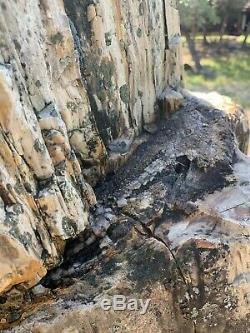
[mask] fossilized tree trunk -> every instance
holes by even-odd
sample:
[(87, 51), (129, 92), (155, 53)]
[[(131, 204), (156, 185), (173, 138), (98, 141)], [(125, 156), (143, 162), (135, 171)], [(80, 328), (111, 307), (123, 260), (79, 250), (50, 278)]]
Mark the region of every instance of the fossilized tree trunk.
[[(250, 159), (240, 151), (238, 147), (246, 149), (249, 132), (243, 110), (226, 98), (216, 94), (198, 94), (199, 99), (183, 91), (184, 97), (181, 108), (167, 120), (162, 119), (155, 134), (148, 135), (147, 142), (138, 148), (126, 165), (105, 181), (96, 190), (98, 203), (91, 213), (91, 229), (80, 235), (78, 239), (68, 242), (65, 252), (63, 264), (48, 273), (42, 284), (25, 292), (20, 288), (13, 288), (8, 294), (8, 298), (0, 297), (0, 328), (20, 319), (25, 319), (18, 325), (3, 332), (10, 333), (78, 333), (109, 332), (136, 333), (249, 333), (250, 257), (249, 235)], [(151, 300), (145, 315), (134, 309), (104, 311), (101, 307), (102, 299), (112, 299), (114, 295), (122, 295), (128, 299)]]
[(179, 20), (174, 1), (166, 0), (155, 1), (83, 0), (10, 0), (0, 2), (0, 183), (0, 293), (7, 291), (13, 286), (19, 284), (29, 287), (35, 284), (45, 275), (47, 270), (60, 262), (66, 240), (74, 237), (84, 230), (88, 222), (88, 210), (95, 202), (95, 196), (89, 183), (94, 184), (109, 168), (109, 145), (120, 137), (130, 141), (141, 132), (144, 125), (153, 122), (158, 117), (157, 98), (166, 87), (179, 88), (181, 80), (180, 41)]

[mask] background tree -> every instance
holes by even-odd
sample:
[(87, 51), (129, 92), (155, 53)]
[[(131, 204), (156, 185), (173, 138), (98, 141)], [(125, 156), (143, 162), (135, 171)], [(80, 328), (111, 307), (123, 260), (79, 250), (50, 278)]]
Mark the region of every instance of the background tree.
[(244, 39), (242, 44), (242, 48), (243, 48), (247, 45), (247, 41), (250, 31), (250, 0), (248, 0), (243, 9), (242, 14), (242, 29), (244, 33)]
[(213, 0), (213, 5), (216, 10), (220, 23), (220, 45), (223, 41), (223, 36), (227, 33), (238, 33), (238, 34), (242, 33), (241, 26), (244, 7), (245, 7), (248, 1), (249, 0)]
[(195, 66), (197, 72), (200, 72), (202, 69), (199, 53), (196, 46), (195, 38), (199, 32), (206, 36), (206, 28), (208, 24), (214, 25), (218, 22), (218, 18), (215, 7), (212, 1), (208, 0), (178, 0), (180, 10), (182, 31), (186, 38), (190, 53), (191, 53)]

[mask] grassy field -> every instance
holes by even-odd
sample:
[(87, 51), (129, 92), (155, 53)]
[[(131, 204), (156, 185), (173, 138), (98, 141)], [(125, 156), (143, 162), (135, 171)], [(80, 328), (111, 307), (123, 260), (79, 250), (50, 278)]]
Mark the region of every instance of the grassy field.
[[(209, 45), (205, 47), (203, 45), (201, 36), (197, 38), (197, 44), (202, 57), (202, 64), (204, 67), (204, 74), (196, 74), (191, 71), (185, 72), (185, 85), (188, 89), (196, 91), (217, 91), (222, 94), (232, 97), (235, 101), (239, 103), (246, 109), (250, 110), (250, 36), (248, 40), (248, 48), (243, 50), (241, 47), (243, 36), (238, 37), (230, 36), (224, 37), (224, 42), (223, 46), (219, 48), (217, 43), (218, 37), (216, 36), (209, 36)], [(192, 60), (185, 41), (184, 39), (184, 63), (193, 66)]]

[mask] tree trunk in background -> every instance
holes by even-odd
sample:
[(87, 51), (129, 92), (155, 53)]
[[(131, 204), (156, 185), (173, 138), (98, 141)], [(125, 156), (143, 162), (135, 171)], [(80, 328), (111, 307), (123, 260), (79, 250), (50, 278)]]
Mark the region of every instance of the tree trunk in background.
[(250, 29), (250, 25), (248, 25), (245, 33), (245, 37), (242, 44), (242, 48), (245, 48), (247, 44), (247, 40), (249, 35)]
[(203, 44), (204, 46), (208, 46), (209, 44), (207, 37), (207, 35), (205, 32), (203, 35)]
[(203, 31), (203, 44), (204, 46), (208, 46), (209, 44), (209, 42), (207, 38), (207, 30), (204, 26)]
[(185, 35), (188, 45), (189, 50), (193, 60), (195, 64), (195, 68), (197, 72), (200, 72), (202, 69), (202, 65), (201, 65), (199, 52), (197, 50), (195, 40), (193, 36), (189, 33), (186, 33)]
[(228, 15), (225, 15), (221, 26), (220, 35), (219, 44), (221, 45), (223, 41), (223, 36), (225, 33), (227, 27), (228, 19)]

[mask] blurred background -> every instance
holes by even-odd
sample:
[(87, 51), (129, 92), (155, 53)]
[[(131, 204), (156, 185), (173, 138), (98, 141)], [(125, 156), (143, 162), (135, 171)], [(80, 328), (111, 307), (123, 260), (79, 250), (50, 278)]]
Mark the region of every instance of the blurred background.
[(216, 91), (220, 93), (231, 97), (245, 108), (250, 110), (250, 4), (250, 0), (178, 0), (180, 9), (183, 40), (184, 49), (183, 54), (185, 73), (185, 84), (188, 89), (198, 91)]

